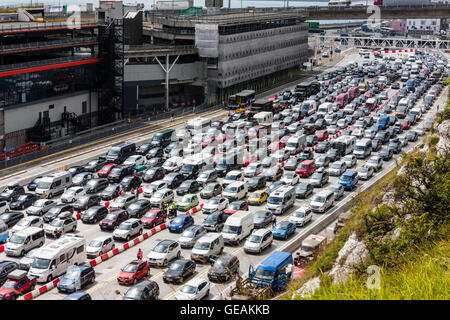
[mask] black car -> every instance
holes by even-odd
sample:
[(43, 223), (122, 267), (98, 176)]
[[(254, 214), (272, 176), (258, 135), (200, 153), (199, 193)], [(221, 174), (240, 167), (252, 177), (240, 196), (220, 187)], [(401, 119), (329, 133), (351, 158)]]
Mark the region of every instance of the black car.
[(65, 204), (59, 204), (51, 208), (43, 215), (43, 219), (45, 223), (49, 223), (59, 216), (62, 212), (69, 212), (73, 214), (74, 210), (72, 206), (73, 205)]
[(375, 152), (381, 149), (382, 145), (381, 140), (375, 139), (373, 139), (372, 142), (372, 151)]
[(340, 159), (341, 157), (341, 152), (340, 154), (339, 150), (333, 148), (327, 151), (326, 156), (331, 160), (329, 161), (334, 162)]
[(125, 177), (134, 174), (134, 170), (133, 166), (128, 166), (120, 165), (122, 166), (117, 166), (112, 169), (107, 178), (109, 182), (119, 182)]
[(164, 168), (157, 166), (158, 167), (153, 167), (146, 170), (142, 178), (144, 182), (148, 183), (159, 180), (163, 179), (166, 173), (166, 171)]
[(182, 183), (184, 179), (182, 174), (178, 172), (173, 172), (171, 173), (170, 173), (164, 177), (163, 181), (167, 183), (168, 187), (168, 188), (172, 189), (176, 188)]
[(111, 200), (119, 196), (120, 194), (120, 184), (109, 184), (100, 194), (100, 196), (102, 200), (107, 201)]
[(131, 218), (138, 218), (142, 217), (145, 213), (151, 209), (151, 204), (149, 200), (145, 199), (141, 199), (131, 204), (130, 205), (126, 210)]
[(86, 183), (85, 188), (87, 194), (95, 194), (99, 192), (104, 190), (108, 185), (109, 184), (108, 179), (104, 178), (96, 178), (90, 180)]
[(195, 271), (196, 265), (195, 261), (183, 259), (178, 259), (171, 263), (168, 269), (164, 272), (163, 277), (163, 281), (166, 283), (170, 282), (175, 283), (182, 283), (188, 277), (193, 275)]
[(396, 154), (400, 153), (401, 151), (402, 146), (400, 140), (396, 139), (397, 140), (390, 141), (388, 145), (388, 150), (392, 150), (393, 153)]
[(213, 197), (217, 196), (222, 193), (223, 189), (223, 188), (220, 183), (214, 182), (212, 183), (210, 183), (205, 186), (200, 193), (200, 198), (205, 199), (209, 199)]
[(142, 280), (130, 288), (125, 294), (121, 300), (157, 300), (160, 292), (158, 284), (154, 281), (148, 280)]
[(229, 254), (225, 254), (217, 258), (212, 257), (210, 260), (212, 265), (208, 272), (208, 280), (216, 282), (226, 282), (233, 278), (235, 274), (239, 273), (239, 261), (237, 257), (233, 255)]
[(331, 148), (331, 144), (329, 142), (323, 141), (319, 143), (318, 144), (314, 149), (315, 152), (318, 153), (325, 153)]
[(146, 155), (149, 151), (155, 147), (156, 146), (150, 143), (146, 143), (148, 144), (143, 144), (136, 149), (136, 154), (141, 155)]
[(10, 228), (13, 226), (20, 220), (25, 216), (24, 213), (20, 212), (10, 211), (8, 212), (6, 212), (0, 215), (0, 220), (1, 220)]
[(253, 191), (263, 189), (266, 187), (266, 177), (261, 175), (262, 176), (255, 176), (249, 179), (247, 183), (248, 187), (248, 191), (252, 192)]
[(253, 218), (254, 228), (263, 228), (270, 223), (271, 223), (273, 214), (271, 213), (273, 212), (269, 211), (259, 210), (260, 211), (256, 211), (253, 215)]
[(83, 172), (76, 174), (72, 179), (72, 186), (82, 186), (82, 187), (86, 185), (88, 181), (94, 178), (93, 174), (89, 172)]
[(15, 201), (20, 195), (25, 194), (25, 190), (24, 187), (17, 183), (13, 183), (5, 187), (1, 193), (0, 194), (0, 201), (6, 201), (10, 202), (11, 201)]
[(291, 157), (286, 161), (284, 166), (283, 168), (288, 171), (295, 171), (295, 170), (300, 162), (301, 162), (301, 159), (297, 157)]
[(79, 211), (86, 210), (91, 207), (95, 205), (99, 205), (101, 200), (100, 196), (95, 194), (89, 194), (91, 195), (86, 195), (80, 198), (73, 203), (73, 209)]
[(146, 156), (147, 159), (151, 159), (157, 157), (163, 158), (164, 156), (164, 149), (160, 147), (155, 147), (148, 151), (145, 156)]
[(91, 172), (95, 172), (99, 170), (105, 165), (108, 163), (108, 162), (105, 157), (98, 157), (100, 158), (89, 161), (85, 166), (84, 164), (84, 171)]
[(91, 207), (83, 213), (81, 219), (83, 223), (95, 223), (100, 221), (106, 217), (108, 213), (108, 209), (104, 206), (100, 205), (96, 205)]
[(387, 161), (391, 159), (393, 155), (393, 150), (389, 148), (384, 148), (379, 152), (379, 156), (385, 161)]
[(308, 135), (306, 138), (307, 146), (311, 147), (316, 145), (318, 143), (318, 139), (316, 135)]
[(308, 183), (299, 183), (295, 190), (296, 194), (296, 198), (306, 198), (311, 195), (312, 195), (313, 191), (314, 188), (312, 184)]
[(72, 177), (79, 173), (86, 171), (84, 170), (84, 166), (73, 166), (66, 170), (72, 175)]
[(12, 210), (22, 210), (27, 208), (33, 204), (36, 200), (40, 198), (38, 195), (25, 193), (25, 194), (20, 195), (17, 199), (9, 204), (9, 208)]
[(329, 175), (328, 171), (324, 170), (322, 168), (313, 173), (315, 174), (311, 176), (310, 180), (311, 185), (315, 188), (321, 188), (328, 183), (329, 179)]
[(137, 176), (127, 176), (123, 178), (120, 183), (125, 191), (130, 191), (130, 190), (139, 188), (142, 182), (141, 178)]
[(0, 263), (0, 286), (4, 284), (5, 283), (7, 279), (9, 274), (13, 271), (17, 269), (18, 269), (19, 265), (17, 262), (11, 261), (3, 261), (1, 262)]
[(202, 226), (208, 231), (217, 232), (221, 232), (225, 223), (229, 216), (228, 214), (224, 213), (224, 211), (213, 211), (215, 212), (209, 214), (207, 218), (206, 217), (202, 223)]
[(200, 184), (195, 180), (185, 180), (185, 181), (181, 183), (181, 185), (176, 189), (176, 193), (179, 197), (180, 196), (191, 193), (195, 193), (199, 191), (200, 189)]
[(413, 131), (409, 131), (406, 135), (405, 137), (408, 141), (413, 142), (411, 141), (416, 141), (418, 137), (418, 136), (417, 132)]
[(383, 145), (389, 141), (390, 137), (389, 131), (380, 131), (375, 135), (374, 139), (377, 139), (381, 141)]

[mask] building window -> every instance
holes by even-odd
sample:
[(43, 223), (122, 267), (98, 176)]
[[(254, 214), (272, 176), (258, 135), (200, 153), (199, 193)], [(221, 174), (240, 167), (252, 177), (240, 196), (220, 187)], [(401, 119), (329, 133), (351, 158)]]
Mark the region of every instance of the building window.
[(54, 104), (50, 104), (52, 105), (49, 105), (49, 109), (54, 109)]
[(84, 101), (82, 103), (82, 114), (88, 113), (87, 112), (87, 103), (88, 102)]

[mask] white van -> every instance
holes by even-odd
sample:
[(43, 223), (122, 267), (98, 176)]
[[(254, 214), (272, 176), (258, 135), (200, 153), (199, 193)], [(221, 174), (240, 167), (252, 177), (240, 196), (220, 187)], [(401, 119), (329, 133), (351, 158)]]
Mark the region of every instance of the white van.
[(246, 241), (244, 245), (244, 251), (247, 253), (261, 253), (263, 250), (271, 245), (273, 241), (273, 236), (272, 231), (264, 228), (259, 229), (253, 231), (253, 232)]
[(411, 73), (414, 74), (418, 74), (419, 72), (419, 66), (417, 64), (413, 64), (411, 68)]
[(70, 172), (66, 171), (58, 172), (49, 175), (44, 177), (40, 179), (37, 185), (35, 192), (36, 194), (41, 195), (45, 192), (47, 198), (51, 198), (55, 195), (63, 193), (65, 188), (69, 188), (72, 183), (72, 176)]
[(324, 190), (314, 196), (310, 204), (310, 207), (313, 212), (318, 213), (325, 213), (328, 209), (334, 205), (335, 197), (335, 195), (333, 191), (329, 190)]
[(317, 115), (320, 116), (325, 117), (325, 115), (333, 113), (333, 104), (330, 102), (327, 102), (320, 104), (317, 111)]
[(254, 122), (255, 120), (258, 124), (259, 125), (271, 125), (273, 122), (273, 114), (272, 112), (264, 111), (262, 112), (257, 113), (253, 116)]
[(408, 112), (415, 115), (416, 116), (416, 120), (421, 118), (422, 116), (422, 112), (420, 108), (413, 108)]
[(5, 252), (7, 256), (23, 256), (27, 252), (36, 247), (39, 247), (43, 245), (45, 241), (45, 236), (43, 228), (33, 227), (29, 227), (23, 230), (13, 233), (8, 240), (5, 247)]
[(371, 155), (372, 149), (372, 143), (370, 139), (366, 138), (363, 139), (358, 141), (355, 145), (354, 155), (359, 159), (363, 159)]
[(405, 108), (409, 108), (410, 104), (409, 106), (408, 99), (406, 98), (402, 98), (398, 103), (397, 108), (403, 107)]
[(211, 256), (215, 256), (219, 255), (223, 252), (224, 246), (224, 240), (222, 234), (213, 232), (205, 235), (200, 238), (195, 244), (192, 250), (191, 255), (191, 259), (197, 262), (206, 263), (210, 261)]
[(300, 136), (291, 136), (287, 141), (285, 149), (290, 152), (291, 155), (296, 154), (302, 151), (307, 145), (306, 139), (306, 135), (302, 135)]
[(229, 243), (237, 245), (249, 235), (250, 235), (254, 228), (253, 218), (253, 214), (249, 211), (238, 211), (227, 219), (225, 223), (221, 233), (224, 239), (225, 243)]
[(86, 245), (86, 241), (83, 236), (75, 235), (63, 235), (61, 238), (37, 250), (27, 276), (36, 278), (38, 282), (49, 282), (66, 272), (69, 267), (76, 264), (79, 265), (84, 263), (86, 259), (86, 253), (85, 249)]
[(295, 186), (283, 185), (271, 193), (267, 201), (266, 209), (274, 214), (279, 215), (285, 212), (294, 205), (296, 197), (295, 190)]
[(242, 181), (237, 181), (228, 185), (223, 191), (222, 196), (230, 200), (231, 201), (240, 200), (246, 197), (248, 192), (248, 186), (246, 182)]
[(186, 127), (187, 130), (193, 135), (197, 133), (204, 132), (206, 132), (206, 129), (210, 126), (211, 122), (211, 120), (204, 118), (196, 118), (187, 122)]

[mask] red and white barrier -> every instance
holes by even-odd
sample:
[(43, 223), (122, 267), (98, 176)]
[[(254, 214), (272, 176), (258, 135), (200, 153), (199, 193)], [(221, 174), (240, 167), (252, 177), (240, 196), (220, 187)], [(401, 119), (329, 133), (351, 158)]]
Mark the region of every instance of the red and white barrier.
[(52, 281), (30, 292), (24, 295), (24, 299), (26, 300), (30, 300), (52, 289), (56, 286), (60, 279), (58, 278), (57, 278)]
[(1, 245), (0, 248), (0, 253), (4, 251), (5, 247), (4, 249), (4, 245)]
[(298, 278), (300, 277), (306, 273), (306, 269), (304, 269), (297, 267), (293, 267), (293, 278), (296, 279), (294, 278)]
[(205, 204), (199, 204), (199, 205), (186, 212), (185, 214), (190, 215), (195, 214), (197, 212), (201, 211), (204, 205)]
[(381, 53), (401, 53), (414, 52), (418, 50), (416, 49), (403, 49), (399, 50), (384, 50), (372, 51), (371, 50), (372, 54)]

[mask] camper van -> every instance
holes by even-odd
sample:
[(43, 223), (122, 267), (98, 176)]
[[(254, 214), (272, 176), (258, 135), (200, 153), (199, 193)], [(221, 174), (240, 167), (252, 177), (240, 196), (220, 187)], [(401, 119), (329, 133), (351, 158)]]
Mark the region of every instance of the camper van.
[(271, 125), (273, 121), (273, 114), (272, 112), (264, 111), (262, 112), (258, 112), (258, 113), (254, 115), (253, 119), (260, 125)]
[(47, 198), (51, 198), (58, 194), (62, 194), (65, 188), (69, 188), (72, 183), (72, 175), (67, 171), (63, 171), (61, 172), (57, 172), (50, 175), (44, 177), (40, 179), (36, 188), (35, 193), (42, 196), (45, 191)]
[(306, 139), (306, 135), (303, 135), (299, 136), (291, 136), (287, 141), (285, 150), (290, 151), (291, 156), (292, 155), (296, 154), (302, 151), (307, 145)]
[(16, 232), (9, 238), (7, 243), (5, 247), (5, 251), (7, 256), (23, 256), (27, 252), (34, 248), (39, 247), (43, 245), (45, 241), (45, 236), (43, 228), (33, 227), (28, 227), (20, 231)]
[(284, 213), (290, 208), (294, 205), (296, 197), (295, 190), (295, 186), (283, 185), (271, 193), (267, 201), (266, 209), (274, 214), (279, 215)]
[(75, 235), (63, 235), (61, 238), (37, 250), (27, 276), (36, 278), (38, 282), (48, 282), (65, 273), (68, 268), (69, 267), (75, 264), (79, 265), (85, 262), (86, 258), (86, 254), (85, 249), (86, 245), (86, 241), (83, 236)]
[(332, 141), (332, 148), (336, 149), (340, 151), (342, 155), (345, 155), (353, 153), (356, 142), (356, 137), (354, 136), (341, 136)]
[(187, 122), (186, 127), (187, 130), (193, 135), (197, 133), (204, 132), (206, 132), (207, 128), (210, 126), (211, 122), (209, 119), (201, 118), (196, 118)]
[(254, 228), (253, 219), (253, 214), (249, 211), (238, 211), (227, 219), (225, 223), (221, 233), (224, 239), (225, 243), (229, 243), (237, 245), (249, 235), (250, 235)]
[(366, 139), (359, 140), (355, 145), (354, 155), (359, 159), (363, 159), (370, 155), (372, 150), (372, 143), (370, 139), (364, 138)]

